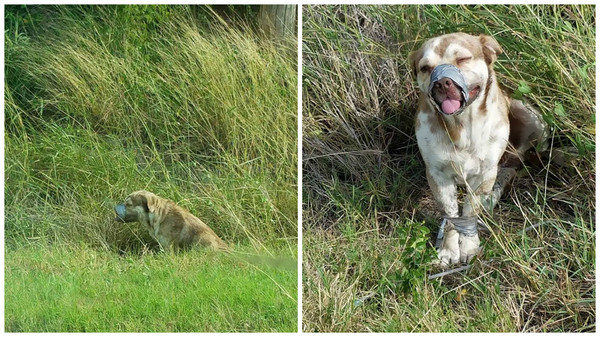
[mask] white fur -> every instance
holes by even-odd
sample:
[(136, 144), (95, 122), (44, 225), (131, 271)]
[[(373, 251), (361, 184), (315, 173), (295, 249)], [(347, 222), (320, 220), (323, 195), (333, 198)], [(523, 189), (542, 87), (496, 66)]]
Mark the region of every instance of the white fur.
[[(451, 34), (430, 40), (423, 45), (423, 57), (416, 62), (418, 87), (425, 93), (429, 85), (429, 72), (421, 72), (420, 67), (424, 65), (434, 67), (440, 64), (454, 64), (460, 69), (469, 87), (480, 85), (480, 96), (459, 115), (438, 115), (444, 119), (445, 126), (439, 127), (435, 122), (437, 113), (431, 103), (419, 105), (427, 107), (417, 112), (416, 135), (420, 151), (425, 162), (429, 177), (428, 182), (446, 217), (459, 217), (459, 210), (457, 196), (457, 185), (465, 185), (469, 196), (463, 208), (462, 216), (472, 216), (477, 214), (481, 200), (488, 196), (495, 180), (499, 161), (506, 148), (509, 134), (508, 111), (508, 102), (500, 90), (494, 77), (489, 88), (486, 105), (486, 114), (482, 115), (479, 110), (484, 102), (484, 94), (489, 76), (488, 66), (483, 57), (476, 58), (480, 51), (470, 50), (458, 41), (465, 38), (464, 35)], [(446, 232), (444, 241), (438, 255), (441, 263), (446, 265), (454, 263), (467, 261), (479, 252), (479, 239), (477, 235), (470, 237), (457, 233), (453, 228)], [(442, 38), (456, 38), (457, 43), (451, 42), (446, 49), (440, 53), (435, 52), (435, 46), (439, 44)], [(456, 124), (461, 126), (458, 139), (454, 142), (446, 128), (453, 128)], [(473, 59), (457, 64), (456, 59), (469, 56)]]

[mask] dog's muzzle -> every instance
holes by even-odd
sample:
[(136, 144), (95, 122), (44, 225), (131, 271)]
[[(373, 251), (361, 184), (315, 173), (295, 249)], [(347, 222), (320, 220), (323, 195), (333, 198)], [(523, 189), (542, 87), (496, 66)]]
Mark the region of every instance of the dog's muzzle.
[(126, 212), (125, 205), (123, 204), (119, 204), (114, 207), (114, 208), (117, 215), (116, 220), (121, 222), (125, 222)]
[[(428, 96), (430, 101), (439, 113), (446, 115), (457, 115), (461, 113), (466, 106), (469, 99), (469, 92), (467, 84), (462, 74), (458, 68), (453, 65), (447, 64), (441, 64), (434, 68), (430, 76), (430, 84), (428, 90)], [(444, 78), (448, 78), (453, 81), (455, 85), (461, 92), (463, 99), (459, 101), (451, 98), (447, 98), (442, 102), (440, 103), (435, 100), (433, 96), (433, 90), (435, 83)]]

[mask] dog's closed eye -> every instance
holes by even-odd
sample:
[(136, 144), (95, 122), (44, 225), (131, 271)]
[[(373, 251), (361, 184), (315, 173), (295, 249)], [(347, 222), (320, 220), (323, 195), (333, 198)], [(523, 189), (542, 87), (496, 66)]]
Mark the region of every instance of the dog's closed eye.
[(470, 56), (468, 57), (460, 57), (456, 59), (457, 64), (460, 64), (468, 61), (472, 59), (472, 57)]

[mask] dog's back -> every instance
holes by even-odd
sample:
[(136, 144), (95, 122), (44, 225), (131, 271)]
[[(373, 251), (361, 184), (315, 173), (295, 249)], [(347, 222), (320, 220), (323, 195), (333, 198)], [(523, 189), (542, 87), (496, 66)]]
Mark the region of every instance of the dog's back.
[[(183, 248), (189, 247), (198, 244), (210, 247), (217, 250), (230, 250), (230, 248), (211, 228), (198, 218), (185, 209), (173, 203), (172, 208), (172, 212), (181, 215), (181, 219), (182, 227), (177, 234), (175, 232), (174, 242), (178, 247)], [(177, 223), (165, 223), (161, 225), (177, 227)]]

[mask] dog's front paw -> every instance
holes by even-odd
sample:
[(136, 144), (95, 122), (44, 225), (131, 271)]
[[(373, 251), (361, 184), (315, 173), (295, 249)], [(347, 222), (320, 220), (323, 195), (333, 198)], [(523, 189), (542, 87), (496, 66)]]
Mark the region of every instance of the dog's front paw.
[(459, 239), (458, 239), (460, 254), (460, 262), (464, 263), (468, 262), (475, 256), (479, 254), (481, 250), (480, 247), (480, 242), (479, 238), (477, 234), (471, 235), (459, 234)]
[(442, 244), (438, 252), (438, 257), (437, 264), (442, 267), (447, 267), (451, 265), (459, 262), (461, 255), (459, 240), (459, 234), (455, 229), (450, 229), (445, 232)]

